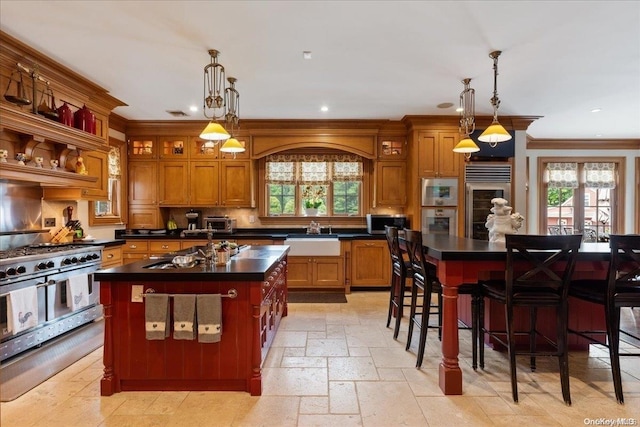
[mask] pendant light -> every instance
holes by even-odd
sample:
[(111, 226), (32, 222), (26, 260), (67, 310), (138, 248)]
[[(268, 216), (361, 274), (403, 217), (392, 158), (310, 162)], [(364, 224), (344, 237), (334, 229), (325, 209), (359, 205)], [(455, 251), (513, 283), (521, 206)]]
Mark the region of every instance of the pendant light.
[(480, 149), (474, 141), (469, 136), (475, 129), (475, 90), (470, 87), (471, 78), (467, 78), (461, 81), (464, 85), (464, 90), (461, 92), (459, 100), (460, 120), (459, 133), (465, 137), (453, 148), (454, 152), (465, 154), (465, 157), (470, 157), (470, 154), (474, 152), (478, 152)]
[[(225, 90), (225, 103), (226, 109), (225, 118), (227, 126), (231, 130), (231, 134), (236, 134), (239, 126), (239, 94), (235, 87), (237, 79), (233, 77), (228, 78), (229, 85)], [(236, 138), (232, 136), (224, 142), (220, 149), (221, 152), (232, 153), (234, 158), (236, 157), (236, 153), (244, 152), (245, 148)]]
[(497, 92), (498, 59), (502, 51), (492, 51), (489, 56), (493, 59), (494, 81), (494, 89), (493, 96), (491, 99), (491, 103), (493, 107), (493, 120), (491, 124), (478, 138), (478, 140), (488, 143), (492, 147), (496, 147), (498, 143), (510, 140), (512, 138), (508, 131), (499, 123), (497, 114), (500, 103)]
[(203, 112), (205, 116), (211, 120), (200, 135), (200, 138), (210, 141), (209, 145), (215, 146), (218, 142), (230, 138), (230, 134), (216, 121), (225, 116), (225, 102), (224, 98), (225, 90), (225, 69), (218, 61), (219, 51), (213, 49), (208, 50), (211, 62), (204, 67), (204, 99)]

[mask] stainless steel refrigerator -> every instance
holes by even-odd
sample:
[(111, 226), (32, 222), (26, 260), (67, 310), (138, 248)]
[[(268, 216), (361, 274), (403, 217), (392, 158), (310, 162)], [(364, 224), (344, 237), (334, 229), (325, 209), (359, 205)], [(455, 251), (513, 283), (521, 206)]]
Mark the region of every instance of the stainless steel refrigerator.
[(492, 205), (491, 200), (494, 198), (504, 198), (511, 204), (511, 177), (512, 169), (511, 164), (502, 162), (489, 162), (480, 164), (474, 163), (467, 164), (465, 168), (465, 236), (475, 239), (482, 240), (488, 240), (488, 231), (485, 225), (487, 217), (491, 212)]

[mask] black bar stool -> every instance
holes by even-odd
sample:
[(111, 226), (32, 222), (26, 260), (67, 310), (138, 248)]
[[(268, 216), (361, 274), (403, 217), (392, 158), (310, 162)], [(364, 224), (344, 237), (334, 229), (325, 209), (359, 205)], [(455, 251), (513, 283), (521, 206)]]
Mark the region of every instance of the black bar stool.
[[(516, 369), (516, 355), (526, 355), (530, 357), (531, 370), (536, 371), (536, 356), (554, 356), (558, 357), (563, 398), (566, 404), (571, 405), (569, 381), (567, 336), (568, 328), (568, 290), (583, 235), (528, 235), (506, 234), (507, 254), (505, 280), (491, 280), (480, 283), (481, 295), (477, 312), (477, 322), (480, 340), (480, 366), (484, 368), (484, 333), (488, 334), (508, 349), (513, 400), (518, 403)], [(484, 326), (484, 297), (505, 305), (506, 331), (487, 330)], [(556, 308), (557, 337), (555, 341), (543, 335), (536, 329), (537, 309), (543, 307)], [(529, 307), (530, 319), (529, 331), (514, 331), (514, 307)], [(554, 347), (553, 351), (537, 351), (536, 346), (537, 336), (541, 336)], [(529, 350), (525, 351), (516, 348), (516, 335), (527, 335), (529, 339)], [(501, 338), (506, 334), (506, 342)]]
[(404, 259), (402, 251), (399, 244), (398, 228), (393, 226), (385, 226), (385, 232), (390, 254), (392, 274), (387, 323), (386, 326), (389, 327), (393, 313), (396, 315), (393, 338), (397, 339), (403, 315), (403, 310), (406, 303), (405, 299), (410, 298), (410, 293), (407, 288), (407, 277), (413, 277), (413, 272), (410, 262)]
[[(640, 337), (634, 335), (629, 332), (620, 330), (620, 307), (640, 307), (640, 235), (610, 235), (611, 258), (607, 278), (603, 280), (588, 279), (572, 281), (569, 290), (569, 295), (576, 298), (604, 306), (606, 326), (606, 331), (569, 331), (598, 344), (608, 347), (609, 351), (615, 394), (618, 403), (624, 404), (620, 364), (620, 356), (640, 356), (640, 353), (630, 352), (619, 353), (620, 333), (627, 335), (640, 341)], [(606, 334), (606, 342), (595, 337), (594, 334), (602, 335)]]
[[(421, 232), (405, 229), (404, 236), (413, 274), (413, 282), (411, 290), (411, 304), (406, 351), (410, 348), (414, 326), (418, 326), (420, 330), (416, 367), (421, 367), (423, 360), (428, 328), (438, 328), (438, 338), (441, 339), (442, 327), (442, 285), (438, 278), (436, 265), (426, 260), (425, 254), (429, 249), (423, 246)], [(472, 295), (472, 319), (476, 318), (477, 303), (479, 294), (477, 284), (463, 284), (458, 287), (458, 293)], [(471, 327), (463, 328), (472, 330), (473, 362), (473, 369), (477, 369), (477, 328), (474, 323)], [(438, 314), (438, 325), (429, 325), (429, 318), (431, 314)], [(431, 300), (434, 293), (437, 297), (437, 305), (432, 305)], [(418, 298), (422, 296), (422, 304), (418, 307)]]

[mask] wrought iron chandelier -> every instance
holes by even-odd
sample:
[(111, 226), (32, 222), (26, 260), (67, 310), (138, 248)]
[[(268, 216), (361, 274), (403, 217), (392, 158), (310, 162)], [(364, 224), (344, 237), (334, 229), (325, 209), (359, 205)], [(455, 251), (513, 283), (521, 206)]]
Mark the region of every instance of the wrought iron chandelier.
[(488, 143), (492, 147), (496, 147), (498, 143), (510, 140), (512, 138), (508, 131), (498, 122), (498, 110), (500, 103), (497, 92), (498, 59), (502, 51), (493, 51), (488, 55), (493, 59), (494, 81), (494, 87), (493, 96), (491, 99), (491, 104), (493, 107), (493, 120), (491, 124), (478, 138), (480, 141)]
[(218, 62), (218, 56), (220, 52), (214, 49), (208, 50), (211, 62), (204, 67), (204, 78), (203, 113), (210, 121), (200, 135), (201, 138), (211, 141), (210, 145), (216, 145), (219, 141), (223, 141), (230, 138), (230, 133), (217, 121), (227, 115), (225, 98), (226, 92), (226, 76), (224, 66)]
[(475, 90), (470, 87), (470, 77), (462, 80), (465, 89), (461, 92), (459, 99), (459, 107), (460, 113), (459, 130), (460, 134), (464, 136), (453, 149), (454, 152), (463, 153), (467, 156), (470, 156), (470, 153), (476, 152), (480, 150), (476, 143), (470, 138), (470, 134), (475, 130)]

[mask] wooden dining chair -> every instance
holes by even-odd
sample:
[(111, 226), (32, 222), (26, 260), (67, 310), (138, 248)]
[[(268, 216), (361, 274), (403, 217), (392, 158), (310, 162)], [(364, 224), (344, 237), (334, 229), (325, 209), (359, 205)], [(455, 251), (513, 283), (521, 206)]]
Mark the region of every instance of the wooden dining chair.
[[(578, 280), (572, 281), (569, 290), (569, 295), (576, 298), (603, 306), (605, 315), (606, 331), (582, 331), (570, 330), (570, 331), (592, 342), (608, 347), (616, 399), (620, 405), (624, 403), (621, 375), (620, 356), (640, 356), (640, 352), (626, 352), (620, 353), (620, 332), (640, 342), (640, 338), (628, 331), (620, 331), (620, 316), (622, 307), (640, 307), (640, 235), (609, 235), (610, 241), (611, 257), (607, 277), (601, 280), (593, 279)], [(606, 337), (606, 341), (600, 337)]]
[(385, 232), (390, 254), (392, 275), (391, 279), (387, 322), (386, 326), (389, 327), (394, 313), (395, 313), (395, 323), (394, 327), (393, 338), (397, 340), (401, 324), (401, 320), (403, 316), (404, 308), (411, 296), (410, 289), (407, 289), (407, 278), (413, 278), (413, 272), (410, 261), (404, 259), (403, 252), (400, 247), (398, 228), (393, 226), (385, 226)]
[[(563, 398), (567, 405), (571, 404), (569, 380), (567, 333), (568, 329), (568, 291), (582, 237), (581, 235), (527, 235), (507, 234), (505, 243), (507, 252), (505, 279), (480, 282), (481, 295), (476, 320), (479, 330), (480, 367), (484, 368), (484, 338), (486, 333), (495, 340), (506, 347), (508, 351), (513, 400), (518, 403), (518, 396), (516, 370), (516, 355), (526, 355), (530, 357), (531, 370), (536, 371), (536, 356), (554, 356), (558, 358)], [(488, 330), (484, 327), (484, 297), (505, 305), (506, 331)], [(555, 340), (543, 335), (536, 328), (538, 308), (549, 307), (556, 309), (556, 323), (557, 335)], [(529, 309), (529, 329), (525, 331), (514, 331), (514, 311), (515, 307), (524, 307)], [(529, 349), (521, 349), (516, 342), (516, 335), (528, 335)], [(554, 348), (550, 351), (537, 349), (537, 341), (540, 336)]]

